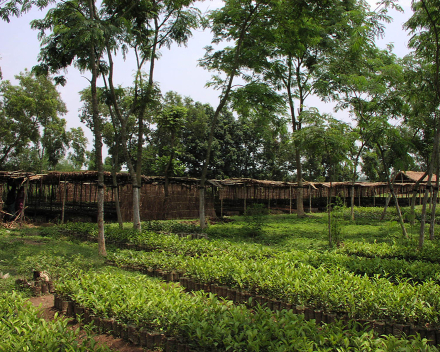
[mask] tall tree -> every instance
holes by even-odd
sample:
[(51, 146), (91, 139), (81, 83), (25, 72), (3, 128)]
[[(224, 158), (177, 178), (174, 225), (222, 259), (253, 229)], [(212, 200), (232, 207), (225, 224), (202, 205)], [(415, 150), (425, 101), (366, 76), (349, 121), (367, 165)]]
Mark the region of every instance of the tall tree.
[(75, 170), (81, 170), (84, 165), (85, 165), (86, 161), (86, 150), (88, 141), (84, 134), (84, 132), (81, 127), (76, 127), (78, 128), (73, 128), (68, 132), (69, 136), (69, 145), (72, 151), (73, 152), (69, 152), (68, 158), (73, 164)]
[(164, 107), (162, 112), (158, 116), (156, 120), (158, 124), (158, 128), (164, 131), (168, 135), (169, 143), (166, 149), (168, 150), (168, 160), (166, 163), (164, 173), (165, 177), (164, 190), (164, 201), (165, 217), (168, 213), (169, 199), (169, 178), (172, 171), (173, 161), (175, 157), (177, 140), (187, 115), (187, 110), (184, 106), (172, 104)]
[[(159, 1), (122, 2), (118, 1), (108, 1), (104, 3), (102, 15), (109, 29), (106, 33), (106, 51), (108, 62), (108, 81), (111, 100), (114, 107), (114, 112), (121, 124), (121, 136), (123, 149), (132, 180), (133, 192), (133, 226), (140, 231), (141, 227), (139, 207), (143, 148), (145, 140), (145, 121), (147, 112), (155, 102), (157, 91), (154, 81), (154, 74), (156, 61), (159, 56), (159, 50), (163, 47), (170, 47), (173, 42), (184, 46), (191, 35), (191, 30), (198, 26), (198, 10), (190, 7), (192, 0), (182, 1)], [(132, 47), (136, 56), (136, 70), (134, 94), (131, 107), (127, 114), (123, 114), (117, 102), (113, 80), (114, 67), (113, 58), (113, 53), (120, 44), (124, 51)], [(137, 117), (137, 140), (135, 165), (129, 155), (127, 135), (127, 118), (133, 114)], [(142, 71), (145, 63), (149, 64), (147, 80)]]
[[(99, 69), (104, 47), (104, 29), (98, 17), (94, 0), (72, 0), (56, 4), (54, 8), (50, 9), (44, 19), (32, 21), (32, 28), (40, 30), (39, 37), (41, 41), (41, 48), (39, 58), (40, 64), (34, 68), (37, 73), (56, 73), (74, 64), (83, 71), (87, 71), (91, 74), (90, 84), (92, 107), (94, 142), (95, 160), (98, 173), (97, 185), (98, 189), (98, 236), (99, 254), (105, 257), (106, 253), (104, 233), (104, 174), (102, 158), (102, 122), (99, 115), (97, 84), (97, 80), (100, 73)], [(56, 81), (63, 84), (66, 79), (62, 76), (56, 76)]]
[(271, 11), (268, 23), (260, 28), (258, 40), (255, 44), (259, 49), (254, 60), (249, 63), (249, 68), (268, 82), (285, 96), (285, 105), (291, 120), (293, 132), (293, 143), (295, 154), (296, 176), (298, 185), (297, 192), (297, 213), (299, 217), (305, 215), (303, 203), (303, 165), (304, 149), (300, 138), (295, 137), (306, 125), (304, 117), (307, 112), (306, 99), (312, 95), (318, 95), (324, 98), (328, 96), (328, 91), (323, 93), (319, 87), (325, 81), (324, 76), (329, 59), (338, 55), (338, 51), (348, 46), (348, 41), (365, 23), (368, 13), (365, 3), (361, 1), (317, 1), (313, 0), (297, 2), (295, 0), (271, 3)]
[[(233, 40), (236, 44), (232, 47), (226, 47), (217, 51), (211, 46), (206, 47), (206, 53), (200, 64), (207, 69), (218, 73), (209, 84), (222, 91), (219, 98), (219, 102), (212, 119), (206, 154), (201, 176), (199, 200), (200, 200), (199, 214), (200, 218), (200, 227), (206, 228), (205, 207), (205, 186), (210, 160), (215, 128), (219, 117), (229, 98), (233, 85), (234, 79), (238, 77), (243, 76), (247, 61), (252, 60), (256, 53), (256, 49), (253, 45), (251, 35), (253, 27), (264, 26), (265, 18), (265, 14), (268, 7), (266, 3), (260, 1), (246, 0), (230, 0), (226, 2), (224, 7), (211, 13), (209, 17), (211, 31), (213, 32), (214, 37), (212, 42), (217, 44), (223, 41), (229, 41)], [(221, 75), (226, 73), (226, 77)]]
[[(414, 13), (405, 25), (412, 35), (409, 46), (415, 50), (415, 55), (424, 60), (429, 68), (427, 71), (428, 80), (430, 75), (433, 79), (433, 84), (435, 95), (432, 106), (434, 115), (434, 140), (433, 147), (428, 168), (428, 174), (427, 189), (430, 188), (434, 168), (434, 164), (438, 162), (439, 157), (438, 153), (440, 141), (440, 112), (438, 111), (440, 100), (440, 18), (440, 2), (436, 0), (421, 0), (419, 1), (412, 1), (412, 8)], [(424, 246), (426, 210), (427, 196), (427, 192), (425, 192), (422, 211), (421, 225), (419, 237), (419, 249)]]
[(26, 71), (14, 77), (18, 80), (18, 85), (14, 86), (8, 81), (0, 82), (0, 93), (2, 97), (0, 104), (0, 168), (4, 168), (9, 159), (15, 159), (32, 144), (32, 148), (36, 153), (40, 162), (33, 165), (40, 171), (44, 168), (54, 168), (60, 159), (68, 143), (68, 137), (66, 133), (66, 122), (61, 116), (67, 112), (65, 105), (62, 101), (60, 95), (52, 81), (49, 77), (37, 77), (30, 72)]

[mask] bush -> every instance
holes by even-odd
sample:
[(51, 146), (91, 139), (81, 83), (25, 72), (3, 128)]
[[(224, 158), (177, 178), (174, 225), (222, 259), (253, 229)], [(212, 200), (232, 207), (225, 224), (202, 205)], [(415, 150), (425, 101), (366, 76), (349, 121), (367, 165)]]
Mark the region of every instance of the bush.
[(245, 227), (245, 234), (249, 237), (256, 237), (264, 234), (263, 227), (267, 221), (268, 210), (264, 204), (254, 204), (247, 208), (244, 219), (246, 224)]

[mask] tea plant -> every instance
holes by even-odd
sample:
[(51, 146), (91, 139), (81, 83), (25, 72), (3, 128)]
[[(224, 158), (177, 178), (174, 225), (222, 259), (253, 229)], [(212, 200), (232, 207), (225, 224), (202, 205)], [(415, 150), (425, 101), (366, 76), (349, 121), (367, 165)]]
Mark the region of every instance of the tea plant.
[(9, 293), (4, 293), (0, 292), (0, 334), (2, 338), (0, 340), (0, 351), (33, 351), (37, 352), (56, 351), (86, 352), (91, 351), (106, 352), (111, 350), (103, 346), (98, 346), (92, 337), (88, 337), (79, 339), (79, 331), (68, 328), (68, 320), (57, 316), (53, 321), (46, 322), (39, 314), (36, 309), (19, 294), (15, 292)]
[(187, 257), (178, 255), (171, 259), (169, 254), (161, 253), (147, 253), (123, 251), (109, 258), (116, 264), (127, 265), (134, 259), (137, 267), (156, 267), (184, 272), (186, 276), (192, 277), (203, 283), (214, 283), (247, 290), (256, 294), (287, 301), (293, 304), (310, 306), (330, 312), (345, 313), (354, 318), (391, 320), (404, 323), (427, 324), (439, 325), (440, 321), (438, 313), (440, 309), (440, 286), (431, 281), (412, 285), (405, 281), (397, 281), (397, 285), (377, 275), (371, 278), (367, 276), (359, 276), (335, 266), (324, 266), (314, 267), (288, 256), (254, 259), (237, 258), (232, 254), (224, 254), (220, 256)]
[(197, 292), (192, 295), (184, 294), (179, 286), (167, 285), (159, 281), (146, 278), (142, 275), (114, 270), (98, 272), (86, 272), (79, 278), (67, 278), (57, 286), (60, 294), (71, 298), (98, 316), (114, 319), (119, 322), (129, 324), (155, 332), (159, 331), (169, 336), (173, 336), (198, 351), (307, 351), (349, 350), (354, 351), (395, 351), (399, 348), (409, 351), (438, 351), (435, 347), (428, 346), (426, 341), (416, 337), (412, 340), (392, 338), (377, 338), (372, 332), (358, 331), (352, 326), (345, 328), (339, 324), (319, 326), (313, 321), (305, 321), (303, 315), (297, 315), (290, 311), (284, 310), (275, 312), (258, 306), (252, 311), (241, 305), (236, 306), (227, 301), (219, 300), (214, 296)]
[(267, 216), (269, 213), (267, 209), (264, 204), (254, 204), (247, 208), (244, 218), (245, 222), (244, 231), (245, 235), (251, 237), (256, 237), (260, 236), (264, 234), (263, 227), (266, 222)]

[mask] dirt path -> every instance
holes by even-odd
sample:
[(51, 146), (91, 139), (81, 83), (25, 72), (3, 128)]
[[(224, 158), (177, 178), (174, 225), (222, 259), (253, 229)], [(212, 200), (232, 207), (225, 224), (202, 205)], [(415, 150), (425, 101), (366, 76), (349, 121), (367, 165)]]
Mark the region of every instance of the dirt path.
[[(131, 344), (125, 341), (120, 338), (116, 338), (111, 335), (105, 334), (96, 335), (95, 340), (100, 344), (106, 345), (115, 351), (124, 352), (153, 352), (148, 350)], [(54, 307), (54, 299), (53, 295), (43, 295), (45, 296), (33, 297), (29, 299), (32, 304), (36, 307), (40, 307), (42, 317), (47, 321), (53, 320), (57, 311)], [(70, 326), (75, 329), (79, 327), (79, 324), (75, 324), (71, 323)]]

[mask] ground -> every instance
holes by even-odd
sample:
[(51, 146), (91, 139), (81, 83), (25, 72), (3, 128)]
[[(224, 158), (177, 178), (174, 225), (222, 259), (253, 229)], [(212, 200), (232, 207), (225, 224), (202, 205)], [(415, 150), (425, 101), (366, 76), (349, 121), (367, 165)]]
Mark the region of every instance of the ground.
[[(119, 338), (116, 338), (111, 335), (106, 334), (96, 335), (95, 339), (98, 343), (106, 345), (115, 351), (124, 352), (149, 352), (149, 351), (140, 347), (131, 344)], [(28, 300), (35, 306), (40, 308), (41, 312), (41, 316), (47, 321), (53, 320), (57, 311), (54, 307), (54, 299), (53, 295), (43, 295), (45, 296), (32, 297)], [(79, 328), (79, 325), (72, 322), (70, 325), (74, 329)]]

